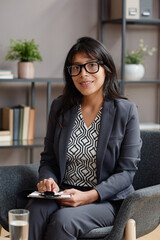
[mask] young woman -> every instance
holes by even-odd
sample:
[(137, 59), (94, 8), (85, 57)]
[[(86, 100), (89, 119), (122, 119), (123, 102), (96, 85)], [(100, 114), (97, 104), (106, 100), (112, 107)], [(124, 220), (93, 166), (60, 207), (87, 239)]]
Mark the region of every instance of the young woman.
[(39, 182), (37, 185), (38, 191), (42, 193), (46, 191), (58, 192), (63, 189), (63, 194), (70, 194), (71, 198), (53, 200), (35, 199), (30, 200), (27, 206), (30, 212), (30, 227), (29, 240), (73, 240), (93, 229), (99, 227), (109, 226), (113, 224), (117, 213), (122, 202), (128, 195), (134, 191), (132, 184), (134, 175), (137, 170), (137, 163), (139, 162), (141, 143), (138, 118), (136, 106), (120, 95), (117, 84), (115, 65), (107, 49), (97, 40), (88, 37), (84, 37), (79, 39), (69, 52), (66, 59), (64, 67), (64, 77), (66, 82), (63, 95), (53, 101), (50, 112), (44, 150), (41, 155), (39, 174)]

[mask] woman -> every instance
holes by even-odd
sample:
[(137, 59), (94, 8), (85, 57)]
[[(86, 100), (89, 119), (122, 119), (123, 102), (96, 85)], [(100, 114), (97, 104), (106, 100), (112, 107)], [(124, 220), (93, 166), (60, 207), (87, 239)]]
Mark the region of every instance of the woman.
[(138, 119), (136, 106), (121, 96), (118, 90), (117, 83), (115, 66), (111, 56), (103, 45), (98, 41), (88, 37), (83, 37), (78, 40), (76, 44), (72, 47), (67, 56), (64, 67), (64, 77), (66, 82), (63, 95), (53, 101), (50, 112), (44, 150), (41, 155), (41, 159), (39, 171), (39, 182), (37, 185), (38, 191), (42, 193), (46, 191), (58, 192), (63, 189), (62, 194), (71, 194), (69, 199), (46, 200), (42, 199), (31, 200), (27, 206), (30, 211), (30, 229), (29, 240), (39, 240), (43, 239), (48, 240), (75, 240), (79, 236), (84, 234), (94, 228), (108, 226), (113, 224), (117, 213), (122, 202), (128, 195), (134, 191), (132, 184), (139, 159), (141, 144)]

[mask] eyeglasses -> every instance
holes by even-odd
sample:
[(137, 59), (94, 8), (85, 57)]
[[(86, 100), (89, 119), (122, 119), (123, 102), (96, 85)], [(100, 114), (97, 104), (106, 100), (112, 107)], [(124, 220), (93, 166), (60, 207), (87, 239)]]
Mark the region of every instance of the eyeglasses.
[(68, 71), (68, 72), (70, 75), (71, 76), (78, 76), (80, 73), (83, 66), (84, 68), (88, 73), (93, 74), (98, 72), (99, 70), (99, 65), (101, 65), (104, 63), (101, 61), (90, 61), (92, 62), (88, 62), (84, 64), (78, 65), (75, 64), (67, 67)]

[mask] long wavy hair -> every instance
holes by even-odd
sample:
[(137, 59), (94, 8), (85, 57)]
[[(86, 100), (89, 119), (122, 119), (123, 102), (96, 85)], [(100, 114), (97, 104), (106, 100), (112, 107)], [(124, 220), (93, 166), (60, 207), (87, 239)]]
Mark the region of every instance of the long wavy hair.
[(81, 104), (82, 99), (83, 95), (77, 90), (69, 73), (67, 67), (72, 65), (72, 61), (75, 54), (80, 53), (84, 53), (90, 58), (94, 58), (98, 60), (103, 62), (103, 66), (106, 72), (106, 75), (103, 87), (103, 97), (105, 101), (114, 100), (112, 99), (121, 98), (127, 99), (125, 97), (121, 96), (118, 85), (117, 76), (115, 65), (113, 60), (110, 54), (104, 45), (100, 42), (99, 41), (89, 37), (81, 37), (83, 38), (79, 38), (69, 51), (65, 61), (63, 72), (64, 75), (65, 85), (62, 97), (62, 103), (56, 114), (56, 118), (59, 123), (59, 118), (60, 114), (64, 114), (67, 110), (74, 106)]

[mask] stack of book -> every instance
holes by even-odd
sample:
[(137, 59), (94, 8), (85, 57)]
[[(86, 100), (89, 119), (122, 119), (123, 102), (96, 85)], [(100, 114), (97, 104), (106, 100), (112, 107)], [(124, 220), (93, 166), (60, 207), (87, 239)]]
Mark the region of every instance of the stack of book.
[(9, 70), (0, 70), (0, 79), (13, 79), (13, 75), (11, 71)]
[(11, 108), (9, 107), (3, 107), (1, 110), (1, 124), (0, 137), (0, 141), (23, 140), (25, 140), (30, 139), (28, 140), (34, 139), (35, 119), (35, 109), (25, 105), (20, 105)]

